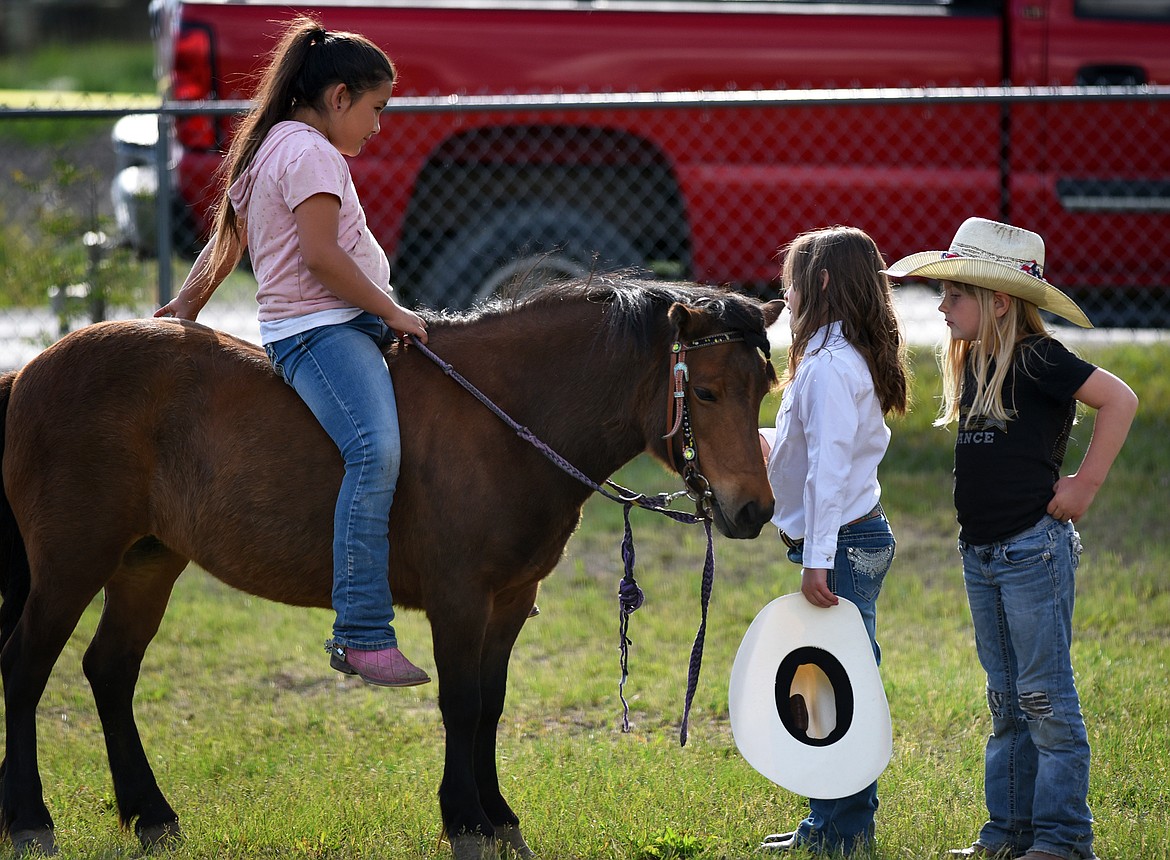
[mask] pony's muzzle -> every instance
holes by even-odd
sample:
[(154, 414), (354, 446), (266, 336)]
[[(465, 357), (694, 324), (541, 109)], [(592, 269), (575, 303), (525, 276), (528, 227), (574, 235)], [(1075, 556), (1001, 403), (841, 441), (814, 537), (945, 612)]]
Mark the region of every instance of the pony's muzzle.
[(716, 527), (724, 536), (735, 539), (753, 539), (759, 535), (764, 525), (771, 521), (774, 509), (774, 503), (771, 499), (764, 505), (755, 500), (751, 500), (739, 507), (731, 518), (727, 517), (717, 498), (714, 507), (714, 522)]

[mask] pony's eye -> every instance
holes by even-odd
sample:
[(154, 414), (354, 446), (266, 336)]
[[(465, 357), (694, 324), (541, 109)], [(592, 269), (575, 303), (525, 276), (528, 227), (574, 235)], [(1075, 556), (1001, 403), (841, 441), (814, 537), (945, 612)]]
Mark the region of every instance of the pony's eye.
[(701, 387), (694, 387), (694, 393), (698, 399), (707, 402), (715, 402), (717, 398), (711, 390)]

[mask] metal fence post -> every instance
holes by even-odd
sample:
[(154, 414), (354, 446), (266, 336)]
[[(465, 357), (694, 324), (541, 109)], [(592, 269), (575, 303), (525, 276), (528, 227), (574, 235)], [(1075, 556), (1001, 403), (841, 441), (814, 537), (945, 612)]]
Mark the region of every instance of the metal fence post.
[(164, 108), (158, 114), (158, 136), (155, 145), (155, 161), (157, 177), (156, 208), (156, 244), (158, 271), (158, 303), (160, 307), (167, 304), (172, 298), (172, 219), (169, 156), (169, 139), (170, 117)]

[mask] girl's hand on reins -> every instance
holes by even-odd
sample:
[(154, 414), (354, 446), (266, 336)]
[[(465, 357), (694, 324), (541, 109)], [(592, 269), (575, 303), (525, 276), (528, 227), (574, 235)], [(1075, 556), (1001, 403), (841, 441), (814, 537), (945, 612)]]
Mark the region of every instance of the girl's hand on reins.
[(402, 335), (411, 335), (415, 337), (422, 343), (427, 343), (427, 330), (425, 321), (416, 313), (395, 303), (390, 313), (382, 317), (388, 327)]

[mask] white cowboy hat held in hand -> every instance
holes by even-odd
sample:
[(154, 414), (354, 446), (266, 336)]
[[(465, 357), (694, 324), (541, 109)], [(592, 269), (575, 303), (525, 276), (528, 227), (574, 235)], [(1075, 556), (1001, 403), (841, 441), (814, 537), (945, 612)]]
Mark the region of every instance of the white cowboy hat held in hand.
[(733, 664), (729, 686), (729, 713), (735, 744), (749, 764), (777, 785), (807, 797), (830, 799), (852, 795), (872, 783), (886, 767), (892, 754), (892, 727), (889, 708), (870, 641), (858, 608), (843, 597), (835, 607), (813, 607), (800, 592), (771, 600), (748, 627)]

